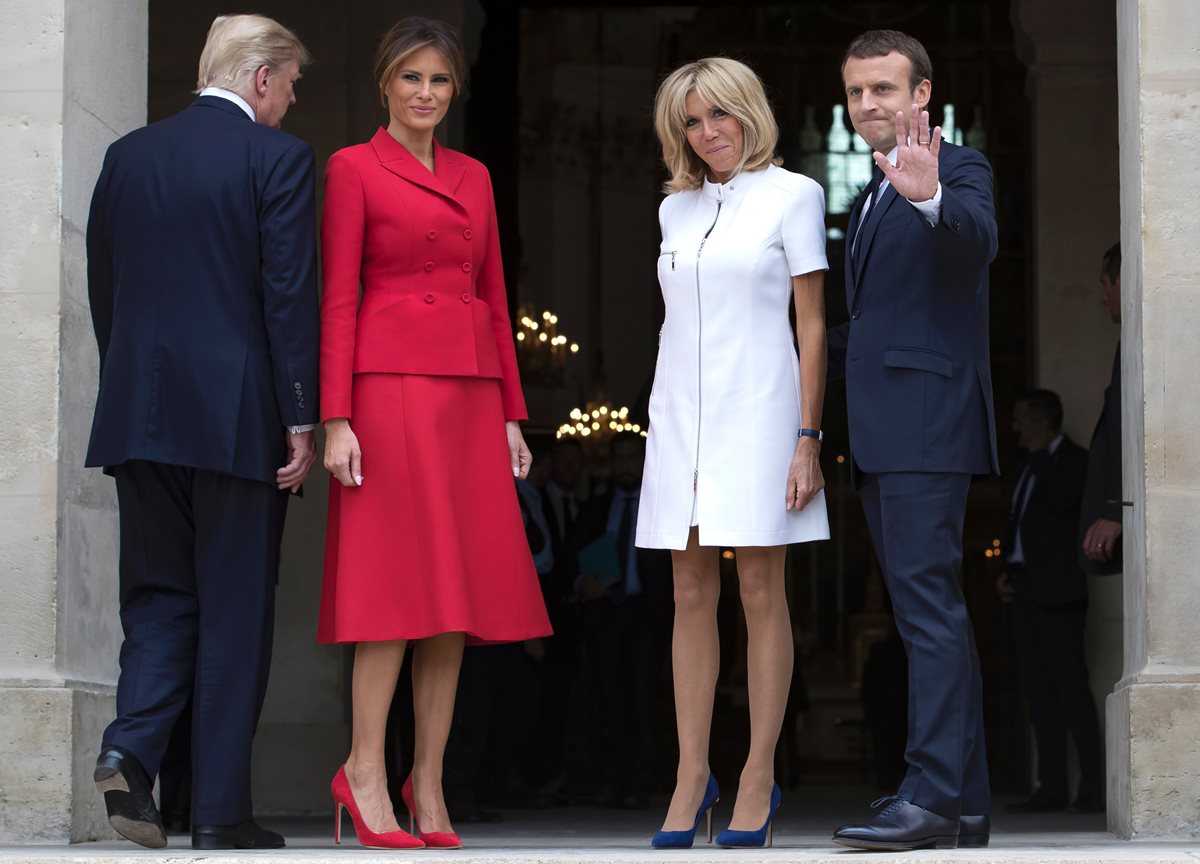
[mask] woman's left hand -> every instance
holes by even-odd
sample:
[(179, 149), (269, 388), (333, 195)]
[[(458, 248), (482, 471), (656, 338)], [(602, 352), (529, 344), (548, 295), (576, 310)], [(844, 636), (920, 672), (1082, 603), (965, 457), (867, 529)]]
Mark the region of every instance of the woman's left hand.
[(815, 438), (804, 437), (799, 439), (789, 469), (785, 496), (786, 510), (803, 510), (825, 486), (819, 462), (820, 444)]
[(506, 421), (506, 429), (510, 455), (510, 460), (514, 477), (525, 479), (528, 475), (532, 462), (532, 455), (523, 438), (519, 423), (515, 421)]

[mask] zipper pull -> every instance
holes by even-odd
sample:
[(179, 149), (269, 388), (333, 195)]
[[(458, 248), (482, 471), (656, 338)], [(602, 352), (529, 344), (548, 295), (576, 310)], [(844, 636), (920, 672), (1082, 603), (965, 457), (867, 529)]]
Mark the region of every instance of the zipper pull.
[(673, 272), (676, 268), (676, 252), (672, 251), (671, 254), (671, 268)]
[(698, 469), (694, 470), (693, 483), (693, 491), (694, 493), (698, 491)]

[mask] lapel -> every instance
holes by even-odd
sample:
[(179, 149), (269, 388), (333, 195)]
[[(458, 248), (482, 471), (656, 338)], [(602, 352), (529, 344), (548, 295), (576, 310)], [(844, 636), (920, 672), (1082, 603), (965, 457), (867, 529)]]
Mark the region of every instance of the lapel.
[(858, 238), (856, 245), (862, 246), (858, 256), (858, 266), (855, 267), (852, 260), (850, 265), (853, 270), (853, 293), (851, 297), (851, 307), (854, 302), (865, 265), (870, 253), (871, 246), (878, 226), (883, 216), (898, 197), (894, 186), (889, 184), (877, 205), (873, 205), (866, 221), (860, 231), (862, 236)]
[(422, 187), (449, 200), (465, 210), (465, 205), (455, 196), (465, 174), (465, 163), (461, 154), (443, 147), (434, 139), (434, 159), (437, 174), (432, 173), (401, 144), (392, 137), (384, 127), (380, 127), (371, 140), (371, 144), (384, 168), (406, 181)]
[(856, 293), (856, 282), (853, 264), (852, 241), (858, 229), (858, 224), (870, 185), (869, 183), (859, 194), (851, 209), (844, 249), (846, 290), (848, 311), (853, 308), (853, 300)]

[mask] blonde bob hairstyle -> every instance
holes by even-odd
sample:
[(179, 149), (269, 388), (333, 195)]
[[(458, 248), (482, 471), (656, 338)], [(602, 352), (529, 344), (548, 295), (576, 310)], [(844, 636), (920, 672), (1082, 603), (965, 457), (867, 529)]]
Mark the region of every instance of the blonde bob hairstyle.
[(309, 52), (292, 31), (270, 18), (255, 14), (219, 15), (212, 23), (199, 61), (197, 93), (210, 86), (235, 91), (245, 88), (256, 70), (265, 66), (277, 71), (293, 60), (301, 67), (310, 62)]
[(423, 48), (431, 46), (438, 50), (447, 64), (455, 97), (460, 95), (465, 84), (466, 70), (463, 46), (456, 30), (449, 24), (440, 20), (416, 16), (411, 16), (402, 19), (389, 30), (382, 40), (377, 50), (374, 70), (383, 106), (387, 107), (387, 90), (399, 68), (410, 55)]
[(655, 98), (654, 113), (655, 131), (662, 148), (664, 163), (671, 176), (664, 186), (664, 192), (671, 193), (700, 188), (708, 167), (688, 143), (685, 123), (687, 118), (686, 101), (688, 94), (694, 91), (706, 103), (720, 107), (740, 123), (744, 135), (741, 158), (733, 173), (758, 170), (772, 164), (781, 165), (783, 160), (775, 153), (778, 140), (778, 127), (760, 79), (752, 69), (743, 63), (723, 57), (708, 57), (685, 65), (670, 73), (662, 82)]

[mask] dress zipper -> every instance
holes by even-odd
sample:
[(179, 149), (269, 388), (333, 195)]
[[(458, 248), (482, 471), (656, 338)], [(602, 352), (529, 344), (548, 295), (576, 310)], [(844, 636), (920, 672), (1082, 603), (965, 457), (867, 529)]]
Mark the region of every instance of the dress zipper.
[[(718, 200), (716, 213), (712, 222), (704, 235), (698, 248), (696, 260), (696, 277), (697, 319), (698, 323), (697, 332), (698, 343), (697, 358), (697, 381), (698, 385), (696, 451), (693, 476), (693, 512), (696, 507), (696, 498), (698, 494), (698, 473), (700, 449), (700, 432), (702, 409), (702, 360), (701, 355), (703, 322), (700, 283), (700, 260), (706, 243), (718, 220), (721, 211), (722, 201)], [(689, 513), (689, 524), (691, 517)]]

